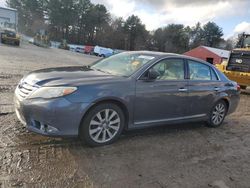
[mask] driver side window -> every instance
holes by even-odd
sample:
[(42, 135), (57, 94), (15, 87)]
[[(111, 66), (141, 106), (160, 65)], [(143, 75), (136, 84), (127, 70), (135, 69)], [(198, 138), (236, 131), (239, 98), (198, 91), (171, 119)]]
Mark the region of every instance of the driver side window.
[(184, 78), (184, 61), (181, 59), (165, 59), (167, 60), (162, 60), (162, 61), (158, 63), (154, 66), (152, 68), (159, 73), (157, 80), (183, 80)]

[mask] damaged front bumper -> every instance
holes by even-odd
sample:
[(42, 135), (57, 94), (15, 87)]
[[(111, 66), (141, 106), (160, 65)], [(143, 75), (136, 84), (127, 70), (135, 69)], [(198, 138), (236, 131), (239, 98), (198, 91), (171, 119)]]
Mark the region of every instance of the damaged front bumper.
[(68, 136), (72, 137), (78, 136), (78, 132), (81, 121), (84, 114), (90, 105), (89, 103), (73, 103), (62, 97), (51, 99), (27, 99), (21, 100), (15, 95), (14, 100), (15, 111), (17, 116), (21, 123), (25, 125), (29, 131), (48, 136)]

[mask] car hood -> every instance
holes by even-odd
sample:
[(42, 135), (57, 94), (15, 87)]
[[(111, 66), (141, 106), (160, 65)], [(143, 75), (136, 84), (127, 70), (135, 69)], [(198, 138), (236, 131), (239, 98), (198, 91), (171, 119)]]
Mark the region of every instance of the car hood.
[(70, 85), (75, 86), (80, 85), (84, 83), (88, 83), (99, 82), (107, 80), (111, 80), (116, 79), (121, 77), (116, 76), (106, 73), (88, 68), (88, 67), (81, 66), (77, 66), (75, 67), (62, 67), (43, 69), (35, 71), (32, 72), (23, 78), (23, 81), (31, 85), (47, 86), (51, 86)]

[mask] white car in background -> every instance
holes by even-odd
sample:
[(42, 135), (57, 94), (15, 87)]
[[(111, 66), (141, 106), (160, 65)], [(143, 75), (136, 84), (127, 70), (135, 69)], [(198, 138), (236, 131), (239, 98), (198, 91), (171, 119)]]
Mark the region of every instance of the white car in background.
[(111, 48), (107, 48), (98, 46), (95, 46), (94, 50), (94, 54), (97, 56), (104, 57), (108, 57), (114, 54), (114, 52)]

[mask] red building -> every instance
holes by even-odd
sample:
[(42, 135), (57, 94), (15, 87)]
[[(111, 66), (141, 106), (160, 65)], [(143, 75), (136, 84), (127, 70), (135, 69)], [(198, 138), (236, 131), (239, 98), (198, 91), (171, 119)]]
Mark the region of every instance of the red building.
[(198, 47), (193, 49), (189, 51), (184, 53), (184, 55), (185, 55), (201, 59), (208, 62), (212, 64), (219, 64), (223, 61), (228, 59), (230, 54), (230, 51), (214, 48), (209, 47), (205, 46), (200, 46)]

